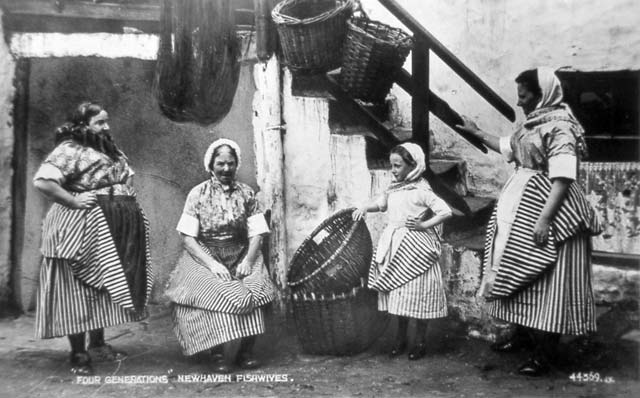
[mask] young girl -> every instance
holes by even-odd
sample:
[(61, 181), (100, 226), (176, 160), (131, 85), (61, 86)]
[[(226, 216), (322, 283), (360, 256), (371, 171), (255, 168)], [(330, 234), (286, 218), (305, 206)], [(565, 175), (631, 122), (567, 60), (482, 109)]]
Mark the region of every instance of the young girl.
[[(421, 148), (416, 144), (406, 143), (392, 148), (390, 155), (391, 172), (395, 180), (381, 196), (353, 213), (353, 218), (358, 221), (368, 212), (386, 211), (388, 215), (388, 224), (382, 234), (374, 254), (369, 274), (368, 287), (378, 291), (378, 309), (396, 315), (398, 319), (398, 333), (390, 355), (394, 357), (403, 353), (407, 346), (407, 330), (410, 317), (416, 319), (416, 330), (414, 346), (409, 350), (408, 359), (415, 360), (424, 357), (426, 352), (425, 335), (428, 319), (443, 317), (447, 316), (447, 306), (438, 258), (441, 250), (441, 223), (451, 216), (451, 210), (443, 200), (435, 195), (427, 181), (421, 176), (425, 169), (425, 157)], [(424, 217), (428, 211), (434, 213), (431, 218)]]

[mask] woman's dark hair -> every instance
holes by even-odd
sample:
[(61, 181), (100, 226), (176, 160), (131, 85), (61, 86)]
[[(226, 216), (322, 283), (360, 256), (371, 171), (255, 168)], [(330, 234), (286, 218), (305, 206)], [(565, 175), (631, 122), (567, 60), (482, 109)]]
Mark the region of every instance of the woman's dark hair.
[(88, 126), (91, 118), (97, 115), (104, 110), (102, 106), (91, 102), (83, 102), (74, 111), (68, 121), (74, 125), (83, 125)]
[(407, 164), (413, 167), (415, 167), (417, 164), (415, 160), (411, 155), (407, 149), (400, 145), (397, 145), (391, 149), (390, 154), (396, 154), (400, 156)]
[(530, 92), (534, 95), (538, 97), (542, 97), (542, 90), (539, 84), (537, 70), (533, 69), (522, 71), (515, 79), (515, 82), (521, 84)]
[(69, 118), (69, 121), (56, 129), (55, 134), (55, 144), (57, 145), (64, 141), (70, 140), (84, 146), (90, 147), (105, 154), (114, 160), (123, 154), (117, 147), (110, 134), (107, 133), (97, 134), (91, 131), (88, 127), (90, 120), (104, 110), (102, 106), (89, 102), (83, 102), (77, 107)]
[(238, 157), (236, 152), (235, 149), (228, 145), (224, 144), (215, 148), (211, 157), (211, 159), (209, 165), (209, 169), (213, 171), (213, 167), (215, 159), (220, 155), (220, 152), (222, 148), (228, 148), (230, 153), (234, 158), (237, 166), (238, 162)]

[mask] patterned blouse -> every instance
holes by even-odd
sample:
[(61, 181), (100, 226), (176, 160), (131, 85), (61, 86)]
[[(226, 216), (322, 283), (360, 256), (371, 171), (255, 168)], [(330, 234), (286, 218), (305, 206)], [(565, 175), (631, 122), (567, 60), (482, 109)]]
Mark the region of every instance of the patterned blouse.
[(196, 186), (188, 194), (182, 215), (177, 227), (178, 231), (186, 235), (194, 237), (201, 241), (220, 240), (232, 239), (239, 242), (244, 242), (247, 238), (269, 232), (268, 227), (261, 211), (253, 189), (247, 185), (236, 181), (229, 186), (223, 185), (214, 177)]
[[(63, 141), (46, 158), (34, 176), (34, 181), (39, 179), (55, 181), (67, 190), (74, 192), (99, 191), (95, 193), (108, 193), (133, 195), (133, 189), (126, 184), (134, 174), (133, 170), (129, 167), (126, 156), (120, 157), (115, 161), (105, 154), (90, 147), (84, 146), (72, 141)], [(112, 188), (117, 189), (114, 193)]]
[(518, 127), (513, 135), (501, 138), (500, 142), (501, 152), (509, 161), (515, 162), (516, 166), (541, 171), (548, 173), (549, 178), (562, 177), (575, 180), (577, 176), (579, 147), (581, 143), (580, 136), (575, 130), (577, 125), (561, 111), (554, 111), (544, 113), (536, 118), (534, 123), (528, 121)]

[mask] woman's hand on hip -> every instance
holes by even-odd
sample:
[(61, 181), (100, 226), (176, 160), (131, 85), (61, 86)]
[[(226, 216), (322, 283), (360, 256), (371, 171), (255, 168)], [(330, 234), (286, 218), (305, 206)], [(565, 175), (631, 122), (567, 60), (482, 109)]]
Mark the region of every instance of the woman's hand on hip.
[(421, 217), (416, 217), (408, 216), (405, 222), (405, 225), (408, 229), (413, 230), (423, 230), (422, 222), (420, 218)]
[(543, 246), (547, 243), (550, 226), (550, 222), (548, 219), (540, 217), (537, 221), (534, 227), (533, 234), (533, 239), (535, 244), (539, 246)]
[(352, 218), (354, 221), (358, 221), (365, 218), (367, 211), (367, 209), (365, 208), (361, 208), (354, 210), (352, 214)]
[(89, 192), (83, 192), (73, 197), (73, 201), (71, 202), (69, 207), (76, 209), (88, 209), (94, 207), (97, 203), (97, 198), (95, 193)]

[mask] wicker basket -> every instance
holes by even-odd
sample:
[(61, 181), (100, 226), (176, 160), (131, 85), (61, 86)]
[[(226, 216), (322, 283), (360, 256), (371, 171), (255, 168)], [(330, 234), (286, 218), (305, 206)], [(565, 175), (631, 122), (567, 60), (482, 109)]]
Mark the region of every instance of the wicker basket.
[(349, 92), (351, 96), (366, 102), (383, 103), (396, 77), (412, 47), (412, 37), (401, 30), (367, 18), (354, 18), (348, 21), (347, 37), (343, 52), (343, 60), (339, 83)]
[(288, 284), (293, 293), (340, 293), (349, 291), (360, 284), (360, 280), (367, 275), (372, 256), (372, 244), (370, 234), (365, 222), (361, 220), (357, 222), (353, 221), (352, 214), (355, 209), (346, 209), (338, 212), (321, 223), (303, 242), (294, 254), (290, 264), (288, 275)]
[(388, 321), (386, 313), (377, 310), (377, 295), (374, 291), (361, 287), (357, 287), (346, 293), (321, 295), (311, 294), (292, 294), (293, 314), (298, 338), (305, 353), (320, 355), (351, 355), (359, 353), (365, 350), (383, 333)]
[(334, 69), (340, 66), (343, 44), (346, 32), (346, 23), (353, 11), (354, 0), (284, 0), (276, 5), (272, 11), (272, 17), (277, 27), (284, 58), (284, 62), (291, 70), (312, 73), (319, 73)]

